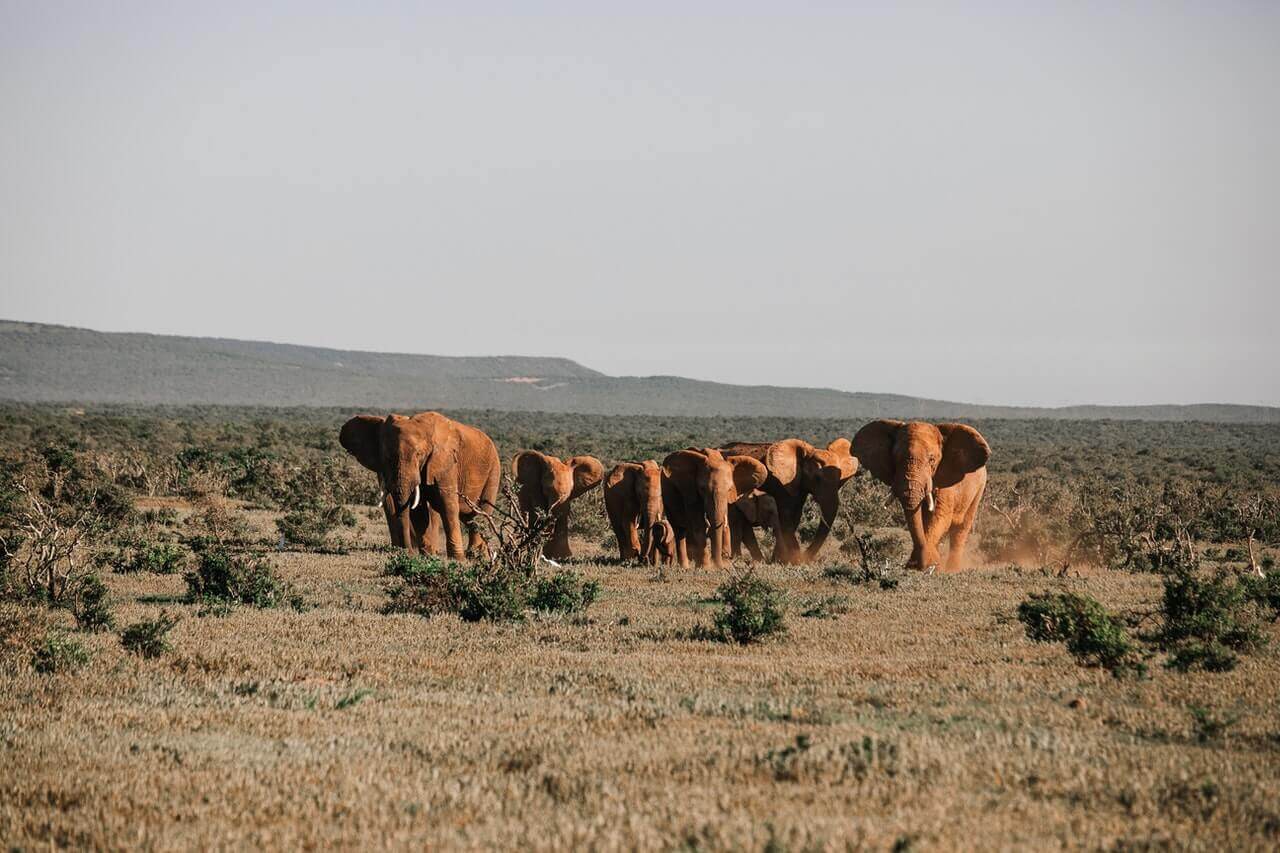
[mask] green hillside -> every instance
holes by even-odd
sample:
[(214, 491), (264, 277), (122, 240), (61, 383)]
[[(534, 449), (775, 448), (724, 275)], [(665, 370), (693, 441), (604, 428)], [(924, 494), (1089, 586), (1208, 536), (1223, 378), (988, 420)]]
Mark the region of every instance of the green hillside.
[(613, 414), (867, 418), (885, 416), (924, 418), (1024, 418), (1190, 420), (1242, 423), (1280, 422), (1280, 409), (1231, 405), (1035, 408), (985, 406), (885, 394), (841, 392), (829, 389), (735, 385), (670, 377), (611, 377), (567, 359), (517, 356), (461, 357), (362, 352), (239, 340), (105, 332), (35, 323), (0, 321), (0, 399), (19, 402), (153, 404), (177, 405), (326, 406), (411, 410), (430, 408)]

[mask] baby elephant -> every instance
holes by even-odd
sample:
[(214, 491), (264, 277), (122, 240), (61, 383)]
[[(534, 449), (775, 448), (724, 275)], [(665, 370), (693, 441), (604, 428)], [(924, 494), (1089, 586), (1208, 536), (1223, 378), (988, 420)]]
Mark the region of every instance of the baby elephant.
[(771, 495), (757, 489), (739, 499), (730, 505), (728, 513), (728, 521), (732, 547), (732, 557), (738, 557), (744, 544), (754, 561), (763, 561), (764, 559), (754, 534), (754, 528), (758, 527), (770, 531), (777, 543), (784, 534), (782, 528), (776, 501)]
[(548, 513), (554, 520), (553, 532), (543, 549), (544, 556), (553, 559), (568, 559), (571, 555), (568, 533), (571, 502), (601, 483), (603, 472), (602, 464), (592, 456), (577, 456), (566, 461), (536, 451), (528, 450), (517, 454), (511, 466), (518, 485), (518, 498), (521, 511), (527, 518), (536, 512)]
[(645, 561), (651, 565), (673, 565), (683, 558), (679, 552), (679, 548), (673, 529), (667, 520), (661, 519), (650, 531), (648, 552), (644, 556)]

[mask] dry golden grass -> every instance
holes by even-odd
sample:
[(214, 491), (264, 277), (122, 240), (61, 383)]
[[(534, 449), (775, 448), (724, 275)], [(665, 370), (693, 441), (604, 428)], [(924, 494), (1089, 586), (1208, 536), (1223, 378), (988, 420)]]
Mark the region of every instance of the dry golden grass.
[[(176, 651), (153, 661), (127, 655), (114, 634), (87, 637), (94, 660), (79, 673), (7, 676), (0, 702), (0, 836), (12, 847), (455, 847), (760, 849), (772, 840), (789, 849), (1102, 847), (1273, 848), (1280, 839), (1280, 682), (1274, 650), (1250, 657), (1232, 674), (1176, 675), (1154, 667), (1150, 681), (1121, 680), (1077, 666), (1062, 647), (1030, 644), (1012, 613), (1027, 593), (1059, 585), (1088, 591), (1115, 609), (1151, 604), (1159, 589), (1153, 578), (1106, 572), (1060, 582), (1033, 571), (982, 570), (956, 576), (907, 576), (896, 591), (830, 582), (814, 569), (764, 568), (798, 602), (834, 594), (849, 598), (849, 611), (835, 619), (802, 618), (791, 608), (789, 638), (746, 649), (690, 639), (693, 626), (709, 623), (718, 574), (692, 569), (656, 583), (648, 570), (584, 563), (579, 568), (602, 581), (605, 594), (582, 621), (536, 616), (517, 626), (381, 615), (384, 554), (362, 549), (341, 557), (287, 552), (274, 559), (316, 608), (303, 613), (238, 609), (226, 617), (203, 617), (179, 602), (180, 577), (108, 576), (121, 625), (166, 610), (184, 614), (171, 636)], [(1197, 704), (1240, 717), (1220, 741), (1198, 743), (1188, 708)], [(382, 525), (361, 514), (361, 542), (378, 542)], [(254, 522), (265, 533), (272, 516), (256, 512)]]

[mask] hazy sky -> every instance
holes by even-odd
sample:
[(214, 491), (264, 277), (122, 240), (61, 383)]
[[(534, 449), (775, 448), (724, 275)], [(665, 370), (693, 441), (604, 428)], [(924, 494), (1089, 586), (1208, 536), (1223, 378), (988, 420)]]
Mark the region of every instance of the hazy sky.
[(1280, 402), (1280, 2), (831, 4), (757, 3), (67, 3), (0, 0), (0, 316), (99, 328), (262, 339), (348, 348), (451, 354), (564, 355), (614, 375), (674, 374), (733, 382), (825, 386), (989, 403)]

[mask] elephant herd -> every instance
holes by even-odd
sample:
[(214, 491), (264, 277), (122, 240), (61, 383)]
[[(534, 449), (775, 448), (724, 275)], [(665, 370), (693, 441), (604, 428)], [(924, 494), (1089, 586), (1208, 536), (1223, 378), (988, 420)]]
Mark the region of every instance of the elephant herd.
[[(568, 531), (571, 503), (603, 483), (604, 504), (622, 559), (640, 558), (649, 563), (724, 567), (744, 547), (755, 560), (763, 560), (754, 529), (767, 529), (775, 539), (771, 561), (797, 564), (814, 559), (828, 537), (839, 508), (839, 490), (861, 468), (892, 489), (901, 506), (914, 545), (907, 567), (953, 571), (963, 568), (964, 551), (986, 484), (990, 447), (978, 431), (964, 424), (879, 420), (864, 425), (851, 440), (840, 438), (821, 449), (795, 437), (768, 443), (734, 442), (719, 448), (689, 448), (672, 452), (663, 461), (621, 462), (605, 475), (601, 461), (589, 455), (564, 460), (530, 449), (516, 454), (511, 467), (521, 513), (549, 513), (554, 526), (543, 552), (550, 560), (571, 557)], [(432, 411), (410, 417), (357, 415), (340, 430), (339, 442), (363, 466), (376, 474), (392, 544), (414, 552), (432, 553), (440, 527), (450, 559), (487, 552), (476, 518), (494, 508), (503, 468), (494, 443), (484, 432)], [(821, 514), (820, 524), (806, 548), (796, 535), (805, 503), (812, 496)], [(944, 537), (951, 543), (945, 564), (937, 551)]]

